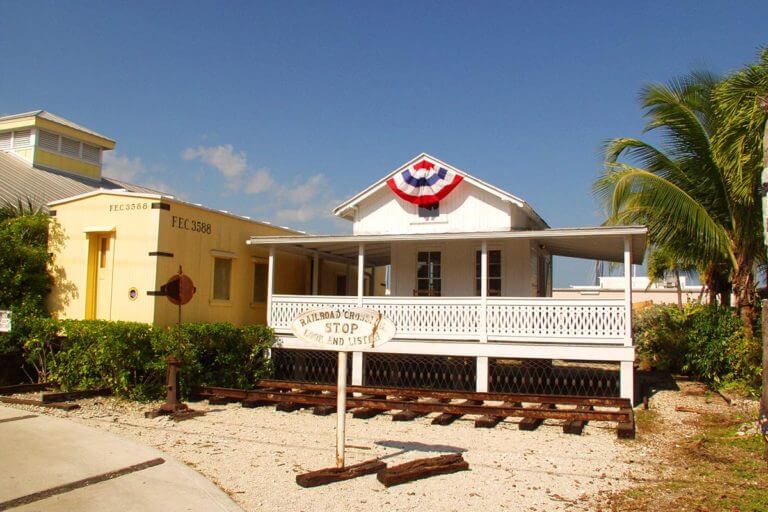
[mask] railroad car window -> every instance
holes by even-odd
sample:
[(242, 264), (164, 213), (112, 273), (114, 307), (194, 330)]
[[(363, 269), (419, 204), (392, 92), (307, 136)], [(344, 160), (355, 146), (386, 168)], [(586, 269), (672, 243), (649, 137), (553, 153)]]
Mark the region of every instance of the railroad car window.
[(232, 260), (227, 258), (214, 258), (213, 300), (230, 300), (231, 274)]
[(254, 303), (266, 303), (267, 297), (268, 264), (257, 262), (254, 265), (254, 272), (253, 295), (252, 299)]

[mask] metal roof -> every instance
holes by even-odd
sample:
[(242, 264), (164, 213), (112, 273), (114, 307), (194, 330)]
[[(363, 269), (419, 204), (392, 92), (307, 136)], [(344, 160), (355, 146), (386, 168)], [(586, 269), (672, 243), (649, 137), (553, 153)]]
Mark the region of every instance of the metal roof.
[(13, 154), (0, 151), (0, 202), (7, 202), (15, 204), (20, 200), (24, 202), (30, 200), (34, 206), (40, 206), (47, 210), (46, 203), (100, 189), (116, 190), (121, 189), (135, 192), (161, 194), (157, 190), (104, 177), (100, 181), (49, 169), (35, 167), (25, 160)]
[(533, 241), (544, 246), (553, 255), (608, 261), (623, 262), (624, 252), (624, 237), (630, 236), (633, 262), (639, 264), (643, 262), (647, 241), (647, 228), (643, 226), (607, 226), (603, 227), (556, 228), (535, 230), (441, 233), (355, 235), (330, 236), (316, 235), (272, 237), (266, 236), (252, 236), (247, 243), (253, 245), (274, 246), (287, 251), (304, 252), (317, 251), (326, 256), (353, 261), (357, 254), (359, 244), (364, 243), (366, 258), (378, 265), (388, 264), (389, 260), (390, 248), (393, 243), (406, 242), (424, 242), (472, 240), (480, 241), (487, 240), (521, 239)]
[(0, 122), (19, 118), (30, 117), (38, 117), (61, 125), (66, 126), (115, 143), (114, 140), (90, 129), (44, 110), (36, 110), (33, 111), (10, 115), (0, 116)]

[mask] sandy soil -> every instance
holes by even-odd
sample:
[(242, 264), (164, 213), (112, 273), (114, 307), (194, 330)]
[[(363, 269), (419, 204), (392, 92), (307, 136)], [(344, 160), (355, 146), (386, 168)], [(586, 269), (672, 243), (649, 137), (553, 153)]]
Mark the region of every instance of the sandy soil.
[(449, 426), (430, 426), (430, 416), (410, 422), (393, 422), (387, 414), (367, 420), (348, 419), (348, 464), (379, 457), (391, 464), (446, 453), (462, 451), (471, 471), (431, 478), (386, 489), (372, 475), (312, 489), (302, 489), (295, 484), (296, 474), (334, 465), (335, 416), (319, 417), (306, 410), (290, 413), (276, 412), (274, 408), (244, 409), (238, 404), (210, 407), (205, 401), (191, 405), (207, 414), (177, 423), (166, 418), (145, 419), (142, 413), (152, 407), (108, 398), (80, 400), (81, 410), (69, 412), (20, 407), (67, 418), (148, 444), (175, 456), (215, 482), (248, 511), (267, 510), (294, 511), (453, 510), (508, 510), (521, 511), (594, 510), (594, 497), (617, 491), (653, 475), (653, 449), (637, 441), (618, 441), (613, 424), (590, 423), (581, 436), (564, 434), (558, 421), (549, 421), (534, 432), (518, 431), (517, 420), (505, 421), (493, 429), (475, 429), (472, 418), (459, 420)]

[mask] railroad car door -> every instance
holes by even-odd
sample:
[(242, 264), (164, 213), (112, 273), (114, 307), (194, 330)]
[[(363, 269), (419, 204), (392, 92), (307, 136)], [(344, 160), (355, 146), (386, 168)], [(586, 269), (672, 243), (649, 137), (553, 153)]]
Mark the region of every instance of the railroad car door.
[(86, 305), (86, 319), (111, 319), (111, 300), (113, 269), (113, 244), (114, 240), (111, 233), (97, 233), (90, 236), (88, 267)]

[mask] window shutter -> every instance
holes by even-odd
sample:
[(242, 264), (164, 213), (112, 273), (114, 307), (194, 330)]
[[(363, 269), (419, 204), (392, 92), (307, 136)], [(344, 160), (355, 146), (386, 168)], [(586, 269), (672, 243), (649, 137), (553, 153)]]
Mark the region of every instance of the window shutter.
[(59, 136), (55, 134), (49, 132), (43, 131), (39, 131), (39, 140), (38, 144), (41, 148), (46, 150), (58, 152), (58, 142)]
[(80, 158), (80, 142), (76, 140), (65, 137), (62, 137), (61, 153), (65, 155), (70, 156), (76, 158)]
[(13, 143), (13, 147), (16, 148), (29, 146), (31, 138), (31, 130), (23, 130), (14, 132)]
[(11, 132), (3, 132), (5, 133), (0, 133), (0, 150), (7, 150), (11, 149), (11, 140), (12, 136)]
[(99, 158), (100, 148), (86, 144), (83, 144), (82, 151), (83, 160), (94, 163), (99, 163)]

